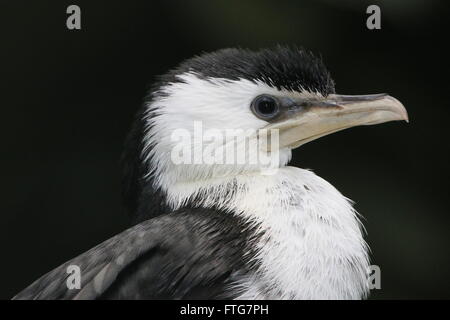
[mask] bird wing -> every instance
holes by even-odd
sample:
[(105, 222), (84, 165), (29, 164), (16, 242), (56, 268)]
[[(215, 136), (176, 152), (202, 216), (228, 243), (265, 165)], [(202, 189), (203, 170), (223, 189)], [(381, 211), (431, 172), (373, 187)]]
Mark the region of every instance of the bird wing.
[[(246, 248), (251, 237), (250, 228), (242, 221), (228, 214), (215, 211), (211, 209), (185, 209), (145, 221), (111, 238), (46, 274), (18, 294), (13, 299), (163, 299), (230, 298), (229, 288), (246, 267), (246, 260), (251, 256)], [(68, 266), (79, 266), (82, 286), (78, 289), (69, 289), (67, 283), (69, 277)]]

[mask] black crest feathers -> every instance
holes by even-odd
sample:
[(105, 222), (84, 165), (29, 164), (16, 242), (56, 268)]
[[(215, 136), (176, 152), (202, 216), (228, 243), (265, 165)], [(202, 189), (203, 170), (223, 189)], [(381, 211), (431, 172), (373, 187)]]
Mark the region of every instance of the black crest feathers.
[(210, 53), (205, 53), (187, 60), (180, 64), (178, 68), (172, 70), (164, 76), (160, 78), (162, 84), (180, 81), (176, 76), (187, 72), (195, 72), (199, 77), (210, 78), (222, 78), (233, 80), (246, 79), (252, 81), (262, 81), (278, 89), (284, 89), (296, 91), (300, 91), (303, 89), (314, 92), (318, 92), (325, 96), (334, 93), (334, 83), (327, 69), (320, 58), (316, 57), (310, 52), (297, 47), (278, 46), (270, 49), (263, 49), (256, 51), (245, 49), (231, 48), (223, 49)]

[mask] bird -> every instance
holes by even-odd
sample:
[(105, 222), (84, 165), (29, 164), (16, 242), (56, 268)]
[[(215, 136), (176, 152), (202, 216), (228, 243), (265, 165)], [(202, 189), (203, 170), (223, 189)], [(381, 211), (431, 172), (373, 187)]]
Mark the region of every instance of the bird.
[[(408, 121), (408, 114), (401, 102), (388, 94), (348, 95), (336, 94), (334, 82), (322, 59), (302, 47), (278, 45), (274, 47), (258, 49), (228, 48), (194, 56), (156, 79), (148, 92), (125, 141), (122, 159), (123, 175), (123, 198), (131, 219), (129, 228), (46, 274), (16, 295), (13, 299), (292, 299), (365, 299), (369, 296), (368, 271), (370, 264), (369, 251), (360, 217), (350, 200), (329, 183), (310, 170), (289, 166), (293, 150), (326, 135), (355, 126), (378, 124), (391, 121)], [(270, 165), (261, 161), (221, 162), (196, 161), (191, 159), (205, 146), (222, 156), (227, 146), (234, 145), (238, 153), (252, 156), (251, 143), (243, 144), (247, 140), (258, 143), (256, 152), (271, 157)], [(203, 130), (222, 134), (233, 129), (242, 142), (208, 139), (194, 131), (200, 123)], [(67, 267), (79, 266), (81, 281), (80, 288), (69, 288)], [(181, 147), (181, 154), (192, 161), (173, 161)], [(174, 139), (174, 132), (182, 133), (187, 139)]]

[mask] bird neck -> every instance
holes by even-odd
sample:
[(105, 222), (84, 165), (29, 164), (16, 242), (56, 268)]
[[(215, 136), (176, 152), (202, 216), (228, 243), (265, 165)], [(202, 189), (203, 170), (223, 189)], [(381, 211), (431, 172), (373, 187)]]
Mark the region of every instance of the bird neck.
[[(207, 181), (176, 183), (167, 189), (167, 202), (171, 208), (176, 209), (188, 206), (211, 208), (217, 208), (220, 213), (227, 212), (252, 222), (262, 234), (256, 259), (263, 271), (258, 273), (257, 280), (253, 275), (250, 282), (247, 277), (240, 284), (241, 288), (248, 286), (248, 290), (243, 289), (241, 298), (286, 298), (309, 299), (313, 298), (332, 299), (358, 299), (366, 296), (368, 288), (367, 276), (368, 264), (367, 246), (363, 238), (360, 221), (350, 202), (330, 184), (310, 171), (288, 166), (279, 168), (273, 175), (264, 175), (256, 172), (237, 175), (232, 177), (214, 178)], [(255, 292), (254, 287), (275, 288)]]

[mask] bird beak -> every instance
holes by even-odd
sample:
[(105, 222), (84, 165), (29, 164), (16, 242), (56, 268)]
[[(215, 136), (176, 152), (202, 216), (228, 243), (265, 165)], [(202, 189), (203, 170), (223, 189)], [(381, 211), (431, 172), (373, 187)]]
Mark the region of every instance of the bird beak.
[[(408, 121), (408, 115), (404, 106), (396, 99), (386, 94), (366, 95), (337, 95), (333, 94), (326, 97), (326, 99), (289, 99), (291, 103), (286, 103), (282, 106), (280, 115), (270, 124), (266, 128), (270, 133), (270, 129), (279, 129), (279, 143), (278, 148), (285, 148), (283, 147), (295, 148), (326, 135), (355, 126), (366, 125), (373, 125), (391, 121), (402, 120)], [(271, 149), (269, 144), (267, 150)]]

